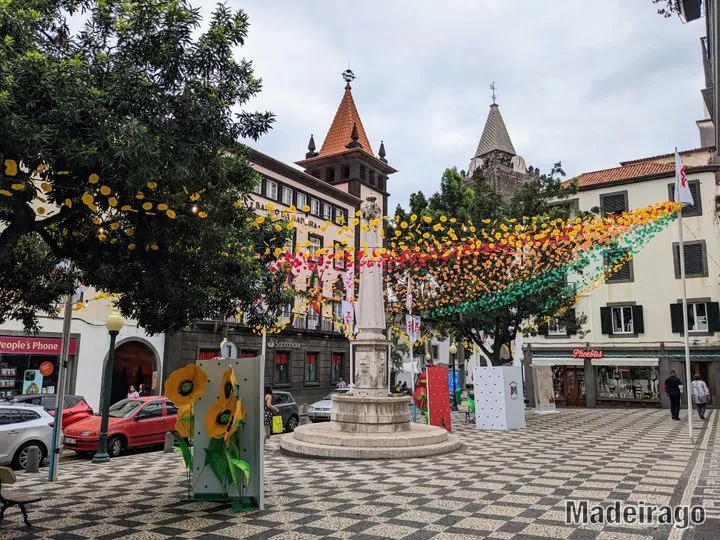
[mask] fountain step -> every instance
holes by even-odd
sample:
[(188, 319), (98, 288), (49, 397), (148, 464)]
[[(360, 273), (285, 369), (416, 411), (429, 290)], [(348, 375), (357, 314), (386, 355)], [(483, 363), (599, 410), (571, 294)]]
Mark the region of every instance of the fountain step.
[(294, 433), (295, 439), (301, 442), (333, 446), (358, 448), (383, 447), (389, 448), (432, 445), (442, 443), (449, 438), (445, 429), (419, 424), (410, 424), (407, 430), (392, 432), (350, 432), (342, 430), (342, 425), (335, 422), (328, 423), (308, 424), (297, 427)]
[(282, 436), (280, 443), (281, 451), (286, 454), (298, 457), (310, 457), (330, 459), (398, 459), (419, 458), (447, 453), (456, 450), (462, 446), (460, 438), (455, 435), (448, 435), (446, 440), (438, 443), (413, 446), (387, 446), (381, 447), (341, 446), (320, 444), (316, 442), (308, 442), (297, 439), (292, 432)]

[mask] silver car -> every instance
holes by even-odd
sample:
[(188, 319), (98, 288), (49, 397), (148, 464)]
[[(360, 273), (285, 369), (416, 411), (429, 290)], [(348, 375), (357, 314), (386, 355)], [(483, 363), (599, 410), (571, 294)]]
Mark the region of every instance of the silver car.
[(47, 457), (51, 447), (54, 418), (38, 405), (0, 403), (0, 465), (10, 465), (16, 469), (25, 469), (30, 449), (34, 447), (39, 448), (41, 455), (41, 463)]
[(338, 388), (326, 395), (323, 399), (312, 404), (308, 409), (308, 417), (311, 422), (329, 421), (331, 416), (332, 404), (331, 395), (339, 393), (346, 393), (350, 391), (350, 388)]

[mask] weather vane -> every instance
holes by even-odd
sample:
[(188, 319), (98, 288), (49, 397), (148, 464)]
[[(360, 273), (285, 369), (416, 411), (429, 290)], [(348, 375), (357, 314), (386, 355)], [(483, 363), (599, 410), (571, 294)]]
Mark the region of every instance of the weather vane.
[(495, 89), (496, 91), (495, 81), (493, 81), (490, 86), (489, 88), (492, 90), (492, 96), (493, 104), (496, 104), (496, 96)]
[(356, 77), (355, 76), (352, 70), (348, 68), (342, 74), (343, 79), (348, 83), (352, 82)]

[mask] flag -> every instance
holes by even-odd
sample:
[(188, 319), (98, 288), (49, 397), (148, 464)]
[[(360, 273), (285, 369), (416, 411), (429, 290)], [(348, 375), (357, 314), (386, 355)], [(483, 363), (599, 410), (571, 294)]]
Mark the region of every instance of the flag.
[(410, 276), (408, 276), (407, 283), (406, 306), (408, 313), (412, 313), (412, 282)]
[(406, 314), (406, 332), (411, 343), (415, 342), (414, 333), (414, 318), (411, 314)]
[(343, 322), (346, 328), (346, 332), (349, 334), (353, 332), (353, 325), (354, 313), (352, 304), (346, 300), (342, 300), (342, 310)]
[(687, 179), (685, 166), (683, 165), (676, 146), (675, 151), (675, 160), (676, 178), (674, 194), (674, 201), (690, 205), (694, 205), (694, 200)]

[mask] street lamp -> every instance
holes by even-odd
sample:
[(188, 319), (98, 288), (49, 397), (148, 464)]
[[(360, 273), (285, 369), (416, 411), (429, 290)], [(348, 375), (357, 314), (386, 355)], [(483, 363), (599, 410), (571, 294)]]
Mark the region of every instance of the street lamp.
[(452, 359), (452, 372), (451, 376), (452, 384), (452, 410), (457, 410), (456, 389), (456, 379), (455, 374), (456, 370), (455, 363), (456, 361), (457, 347), (455, 343), (452, 343), (449, 348), (449, 352)]
[(109, 461), (109, 456), (107, 452), (107, 435), (112, 384), (113, 368), (115, 352), (115, 342), (118, 334), (124, 325), (125, 321), (121, 314), (115, 309), (108, 317), (106, 321), (106, 326), (110, 336), (110, 343), (108, 355), (108, 360), (105, 370), (105, 377), (103, 383), (103, 392), (101, 408), (101, 425), (97, 451), (92, 460), (93, 463), (104, 463)]

